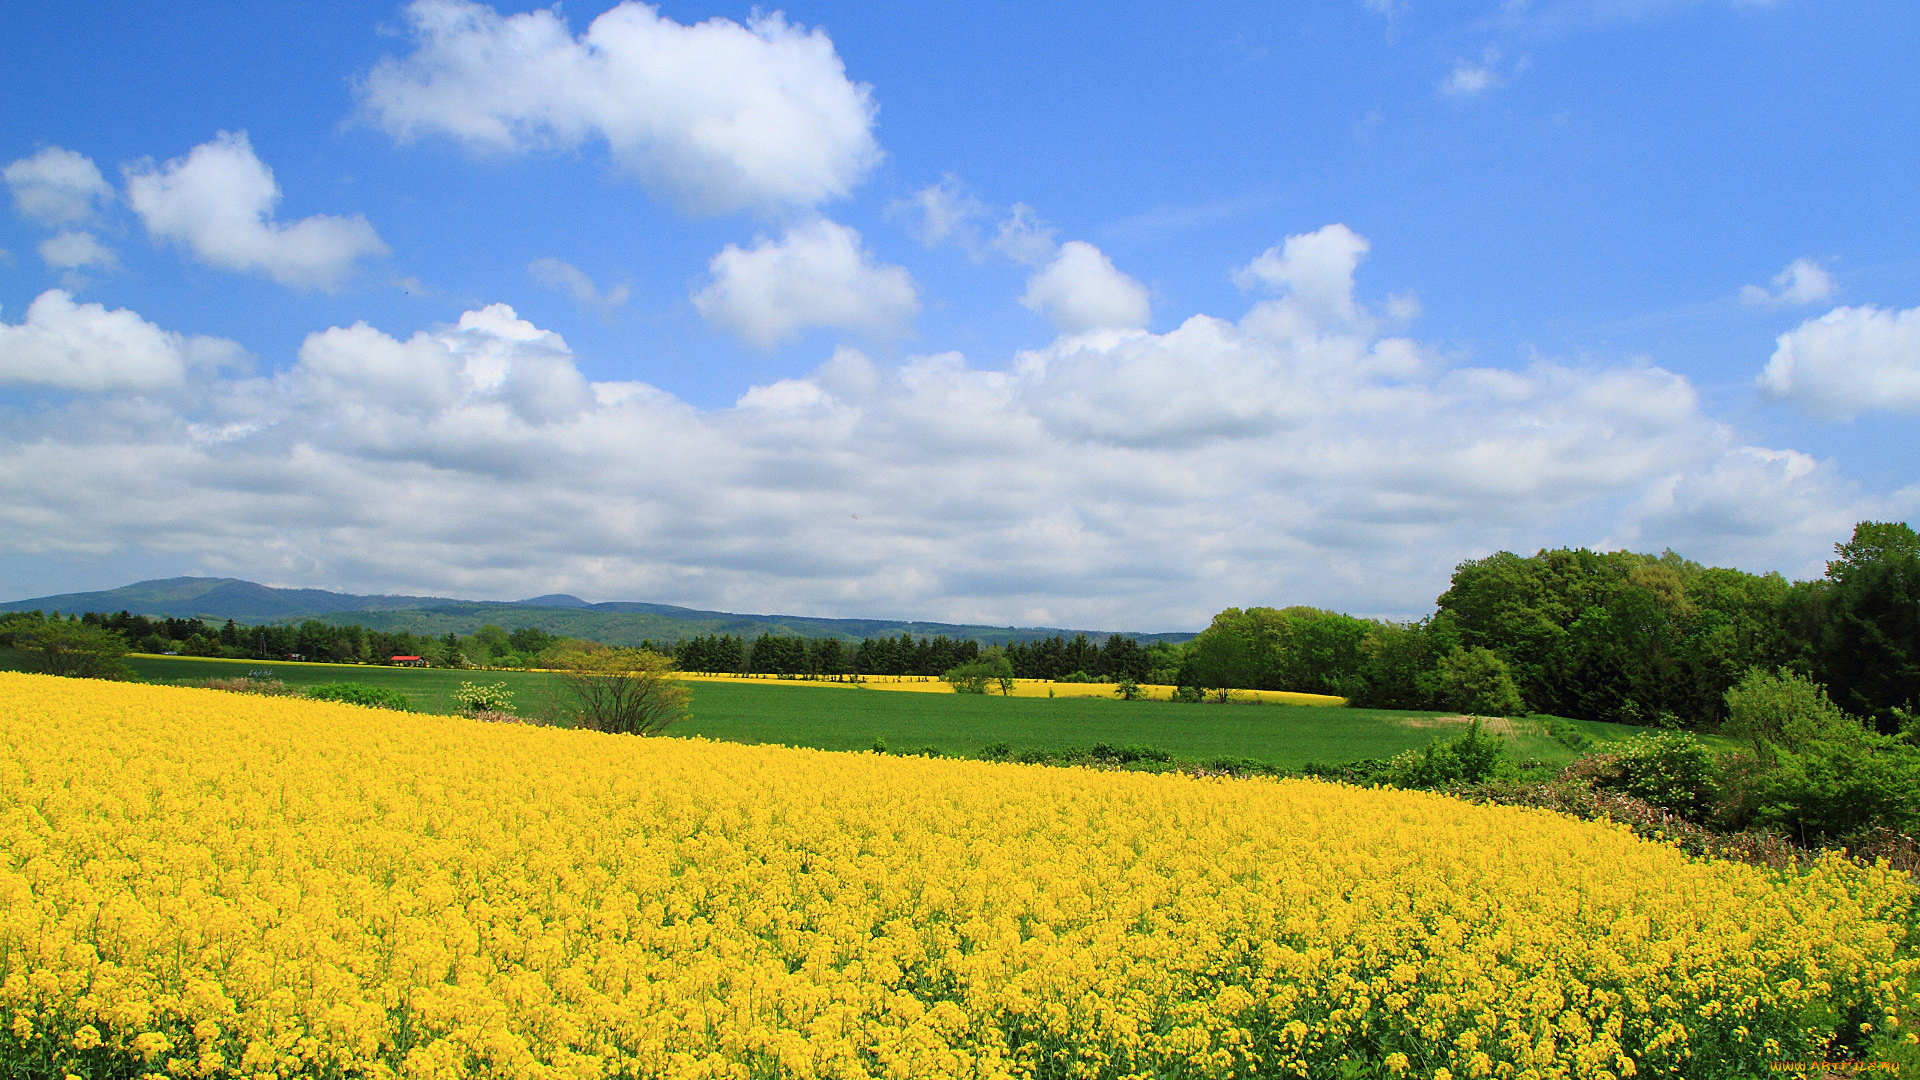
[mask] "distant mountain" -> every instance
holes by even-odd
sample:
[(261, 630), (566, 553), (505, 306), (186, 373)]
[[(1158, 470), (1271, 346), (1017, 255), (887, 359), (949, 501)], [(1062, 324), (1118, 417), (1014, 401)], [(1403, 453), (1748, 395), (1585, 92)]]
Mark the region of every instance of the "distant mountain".
[[(230, 619), (248, 625), (290, 623), (313, 619), (336, 625), (358, 624), (384, 631), (404, 631), (437, 637), (450, 633), (466, 635), (489, 623), (511, 629), (531, 626), (556, 634), (616, 644), (673, 641), (704, 634), (730, 634), (751, 638), (763, 633), (854, 639), (902, 634), (970, 638), (990, 645), (1080, 633), (1103, 640), (1110, 631), (1078, 631), (1064, 628), (996, 626), (876, 619), (834, 619), (799, 616), (738, 614), (640, 602), (591, 603), (567, 594), (549, 594), (515, 602), (470, 601), (439, 597), (345, 594), (313, 589), (281, 589), (236, 579), (186, 577), (141, 582), (111, 590), (40, 597), (0, 603), (0, 611), (127, 612), (152, 617), (197, 618), (218, 622)], [(1189, 640), (1193, 633), (1124, 633), (1143, 642)]]
[(122, 612), (156, 617), (230, 619), (255, 624), (302, 618), (348, 610), (380, 611), (417, 608), (461, 603), (451, 598), (344, 594), (314, 589), (281, 589), (229, 578), (183, 577), (145, 581), (105, 591), (54, 595), (0, 603), (0, 611)]

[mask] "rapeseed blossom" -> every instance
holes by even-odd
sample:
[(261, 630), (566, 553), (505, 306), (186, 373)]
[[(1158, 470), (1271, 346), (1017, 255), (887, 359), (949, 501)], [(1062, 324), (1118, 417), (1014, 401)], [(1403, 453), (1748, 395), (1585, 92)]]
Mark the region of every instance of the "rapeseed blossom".
[(1820, 1056), (1842, 1026), (1900, 1016), (1916, 971), (1904, 945), (1916, 891), (1902, 875), (1830, 859), (1793, 876), (1697, 860), (1619, 829), (1536, 811), (1300, 781), (1230, 781), (622, 737), (194, 690), (0, 675), (0, 1064), (31, 1075), (263, 1077), (1088, 1077), (1371, 1076), (1505, 1078), (1759, 1075), (1767, 1061)]

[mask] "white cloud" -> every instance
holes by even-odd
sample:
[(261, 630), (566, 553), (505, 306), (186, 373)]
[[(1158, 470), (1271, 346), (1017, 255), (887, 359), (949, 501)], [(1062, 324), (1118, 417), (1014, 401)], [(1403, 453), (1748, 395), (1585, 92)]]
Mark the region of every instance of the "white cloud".
[(821, 217), (789, 230), (778, 240), (763, 239), (749, 250), (730, 244), (710, 261), (711, 282), (692, 297), (702, 315), (761, 348), (771, 348), (811, 327), (858, 330), (883, 336), (905, 333), (919, 308), (913, 280), (902, 266), (875, 263), (855, 230)]
[(233, 364), (241, 354), (238, 345), (221, 339), (189, 337), (163, 330), (126, 309), (108, 311), (98, 303), (76, 304), (70, 293), (54, 288), (43, 293), (31, 303), (21, 324), (0, 324), (0, 383), (88, 392), (153, 390), (182, 384), (190, 371)]
[(583, 307), (597, 310), (603, 318), (609, 317), (614, 309), (626, 304), (630, 298), (630, 288), (624, 284), (609, 286), (604, 292), (598, 289), (590, 277), (581, 270), (555, 257), (548, 257), (529, 262), (527, 270), (542, 285), (568, 293)]
[(388, 251), (365, 218), (318, 215), (285, 224), (270, 217), (282, 194), (270, 170), (254, 153), (245, 133), (221, 133), (212, 141), (196, 147), (184, 158), (171, 160), (156, 170), (149, 161), (126, 169), (127, 199), (152, 236), (186, 245), (203, 262), (232, 271), (264, 273), (283, 285), (332, 291), (341, 285), (359, 259), (383, 255)]
[(1446, 96), (1463, 98), (1476, 96), (1500, 85), (1501, 80), (1491, 61), (1477, 63), (1459, 59), (1438, 88)]
[(1837, 284), (1826, 269), (1812, 259), (1800, 258), (1795, 260), (1772, 279), (1773, 289), (1769, 289), (1754, 285), (1743, 286), (1740, 296), (1743, 302), (1750, 305), (1772, 306), (1803, 305), (1817, 303), (1831, 298), (1837, 290)]
[(398, 140), (439, 133), (479, 148), (516, 152), (604, 140), (617, 162), (691, 213), (810, 206), (848, 194), (881, 156), (872, 134), (875, 109), (868, 87), (850, 81), (827, 33), (791, 25), (780, 13), (754, 15), (745, 26), (719, 17), (688, 26), (663, 17), (654, 6), (628, 0), (603, 13), (577, 38), (554, 8), (503, 16), (487, 5), (456, 0), (416, 0), (406, 10), (416, 50), (377, 65), (359, 87), (362, 110)]
[[(1282, 245), (1271, 247), (1232, 276), (1236, 285), (1245, 290), (1263, 290), (1285, 294), (1281, 309), (1315, 326), (1351, 326), (1360, 322), (1363, 314), (1354, 299), (1354, 273), (1371, 248), (1369, 242), (1338, 222), (1310, 233), (1288, 237)], [(1396, 301), (1402, 315), (1408, 312), (1405, 300)]]
[[(1095, 330), (986, 368), (950, 352), (887, 369), (846, 348), (813, 372), (746, 389), (732, 406), (699, 410), (645, 383), (586, 383), (566, 342), (497, 304), (407, 337), (360, 323), (310, 334), (291, 366), (276, 375), (223, 377), (152, 402), (112, 396), (14, 409), (0, 425), (0, 550), (31, 551), (51, 538), (102, 558), (190, 566), (202, 572), (393, 591), (508, 597), (551, 591), (683, 603), (705, 608), (1142, 629), (1196, 627), (1225, 605), (1305, 603), (1380, 614), (1420, 614), (1459, 561), (1496, 549), (1619, 542), (1758, 569), (1813, 570), (1854, 520), (1903, 518), (1920, 509), (1920, 488), (1869, 497), (1802, 452), (1752, 445), (1706, 414), (1688, 379), (1648, 364), (1578, 367), (1542, 362), (1520, 371), (1453, 365), (1419, 341), (1385, 335), (1359, 300), (1338, 290), (1366, 241), (1330, 226), (1249, 265), (1252, 286), (1279, 289), (1237, 320), (1197, 314), (1172, 331)], [(170, 340), (134, 315), (94, 309), (144, 334)]]
[(1020, 302), (1029, 309), (1044, 314), (1061, 333), (1075, 334), (1093, 330), (1145, 327), (1151, 315), (1147, 290), (1136, 280), (1116, 269), (1108, 257), (1091, 243), (1075, 240), (1061, 246), (1054, 260), (1031, 277)]
[(1039, 220), (1033, 208), (1023, 203), (1015, 203), (997, 225), (991, 243), (992, 247), (1013, 261), (1025, 265), (1041, 265), (1057, 257), (1059, 245), (1055, 239), (1057, 230)]
[(980, 223), (990, 212), (984, 203), (966, 192), (957, 177), (947, 174), (940, 182), (926, 186), (905, 199), (894, 200), (889, 209), (890, 215), (904, 214), (918, 219), (909, 224), (907, 231), (929, 249), (944, 242), (958, 243), (975, 259), (981, 256)]
[(57, 147), (48, 147), (31, 156), (9, 164), (0, 174), (11, 189), (16, 210), (23, 216), (50, 227), (83, 224), (94, 218), (99, 204), (112, 198), (112, 190), (95, 164), (83, 154)]
[(42, 258), (50, 267), (63, 270), (80, 270), (89, 268), (112, 269), (119, 264), (114, 252), (103, 245), (88, 231), (65, 230), (42, 242), (37, 249)]
[(1869, 412), (1920, 414), (1920, 307), (1897, 311), (1870, 307), (1839, 307), (1776, 338), (1776, 349), (1756, 383), (1771, 398), (1790, 401), (1817, 416), (1842, 419)]

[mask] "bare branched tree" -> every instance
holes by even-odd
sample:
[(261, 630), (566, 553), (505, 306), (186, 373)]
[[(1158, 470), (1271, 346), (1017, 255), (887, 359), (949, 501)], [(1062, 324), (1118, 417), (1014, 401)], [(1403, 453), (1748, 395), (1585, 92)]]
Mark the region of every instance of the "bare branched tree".
[(555, 710), (578, 727), (604, 732), (639, 735), (657, 734), (688, 714), (689, 690), (673, 679), (673, 661), (651, 650), (611, 647), (583, 642), (558, 649), (549, 663), (556, 669), (553, 698)]

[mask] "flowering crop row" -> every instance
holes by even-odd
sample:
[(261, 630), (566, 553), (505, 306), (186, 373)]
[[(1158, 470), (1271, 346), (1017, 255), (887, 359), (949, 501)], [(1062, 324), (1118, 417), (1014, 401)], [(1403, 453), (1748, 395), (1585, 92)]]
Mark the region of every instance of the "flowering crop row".
[(338, 704), (0, 674), (0, 1063), (20, 1075), (639, 1077), (1252, 1076), (1586, 1077), (1755, 1075), (1907, 1009), (1914, 888), (1901, 876), (1830, 860), (1793, 877), (1699, 861), (1614, 828), (1532, 811), (1308, 782), (1222, 781), (620, 737), (386, 712)]

